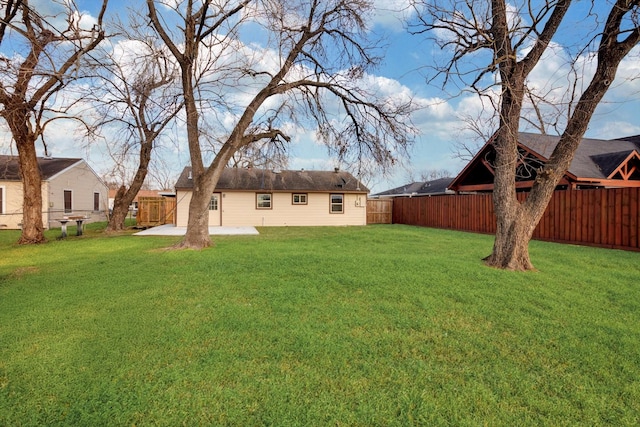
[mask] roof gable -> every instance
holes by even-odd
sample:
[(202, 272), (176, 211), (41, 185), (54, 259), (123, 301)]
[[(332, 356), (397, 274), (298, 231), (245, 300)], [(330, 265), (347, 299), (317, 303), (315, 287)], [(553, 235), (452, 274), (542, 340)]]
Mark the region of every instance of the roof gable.
[[(612, 171), (607, 174), (607, 179), (636, 180), (640, 180), (640, 155), (636, 150), (629, 152), (623, 152), (618, 154), (622, 155), (616, 159), (617, 165)], [(615, 167), (616, 163), (611, 162)], [(622, 161), (617, 161), (621, 158), (622, 156)]]
[(608, 178), (615, 170), (619, 168), (622, 163), (635, 151), (624, 151), (620, 152), (610, 153), (601, 154), (590, 156), (592, 160), (599, 168), (604, 176)]
[[(43, 180), (48, 180), (72, 166), (82, 161), (82, 159), (76, 158), (48, 158), (38, 157), (37, 160), (38, 164)], [(21, 178), (18, 157), (14, 156), (0, 155), (0, 180), (9, 181), (21, 181)]]
[[(248, 168), (224, 168), (216, 187), (216, 191), (229, 190), (252, 191), (289, 191), (312, 192), (357, 192), (368, 193), (369, 189), (347, 171), (308, 171), (302, 170), (298, 171), (288, 170), (277, 172), (271, 170)], [(176, 184), (176, 189), (189, 189), (193, 187), (192, 171), (191, 167), (185, 167)]]

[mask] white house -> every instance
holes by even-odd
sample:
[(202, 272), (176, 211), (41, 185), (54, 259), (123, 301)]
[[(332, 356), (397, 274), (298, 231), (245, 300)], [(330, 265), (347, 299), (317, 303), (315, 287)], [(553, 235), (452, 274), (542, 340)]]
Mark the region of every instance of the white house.
[[(61, 225), (56, 221), (66, 216), (82, 216), (87, 218), (86, 222), (105, 221), (108, 198), (108, 188), (85, 161), (81, 159), (63, 158), (38, 158), (38, 163), (42, 176), (42, 193), (43, 205), (42, 218), (45, 229)], [(19, 169), (18, 157), (13, 156), (0, 155), (0, 228), (7, 229), (19, 229), (22, 222), (23, 190)]]
[[(227, 168), (223, 172), (211, 197), (209, 208), (209, 226), (327, 226), (366, 225), (366, 201), (369, 190), (350, 173), (338, 170), (330, 171), (283, 170), (278, 172), (270, 170), (247, 168)], [(191, 167), (186, 167), (176, 183), (176, 226), (186, 226), (188, 221), (188, 213), (193, 187)]]

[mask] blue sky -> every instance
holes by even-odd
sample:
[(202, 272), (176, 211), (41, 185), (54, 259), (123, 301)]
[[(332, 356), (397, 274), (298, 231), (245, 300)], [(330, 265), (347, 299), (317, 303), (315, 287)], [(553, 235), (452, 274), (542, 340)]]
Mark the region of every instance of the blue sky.
[[(425, 107), (414, 116), (414, 121), (421, 132), (416, 139), (409, 159), (403, 159), (402, 164), (386, 177), (379, 176), (366, 183), (374, 193), (401, 185), (419, 178), (421, 172), (436, 170), (447, 170), (455, 176), (466, 163), (454, 157), (455, 144), (471, 137), (462, 119), (463, 115), (476, 114), (480, 107), (476, 95), (466, 94), (454, 97), (446, 93), (436, 84), (428, 85), (426, 81), (429, 71), (425, 66), (445, 54), (422, 36), (413, 36), (407, 33), (401, 21), (403, 15), (389, 9), (399, 10), (409, 4), (407, 0), (377, 0), (380, 6), (371, 23), (372, 30), (378, 35), (383, 35), (388, 43), (384, 62), (373, 74), (378, 84), (387, 86), (392, 90), (407, 91)], [(595, 115), (586, 136), (605, 139), (640, 134), (640, 79), (629, 80), (640, 75), (640, 62), (637, 53), (623, 63), (618, 73), (619, 77)], [(578, 2), (578, 7), (572, 17), (574, 24), (556, 40), (557, 48), (556, 54), (547, 56), (532, 77), (542, 85), (549, 84), (556, 88), (567, 83), (563, 53), (582, 43), (579, 29), (587, 29), (588, 24), (582, 21), (578, 9), (591, 2)], [(69, 141), (69, 135), (74, 133), (69, 124), (60, 125), (51, 131), (57, 133), (49, 138), (52, 155), (59, 157), (86, 157), (94, 169), (101, 173), (108, 167), (109, 160), (100, 149), (95, 147), (82, 147)], [(290, 169), (332, 169), (336, 161), (327, 157), (325, 148), (315, 143), (310, 133), (296, 134), (290, 152)], [(184, 146), (162, 155), (169, 156), (176, 177), (180, 169), (188, 164), (188, 154)], [(143, 0), (110, 0), (110, 11), (125, 12), (126, 7), (138, 2), (140, 10), (145, 7)], [(98, 2), (94, 0), (79, 0), (77, 5), (89, 11)], [(6, 134), (0, 140), (0, 149), (7, 153), (9, 143)], [(32, 0), (33, 4), (47, 4), (48, 0)], [(607, 6), (609, 1), (597, 1), (599, 7)]]

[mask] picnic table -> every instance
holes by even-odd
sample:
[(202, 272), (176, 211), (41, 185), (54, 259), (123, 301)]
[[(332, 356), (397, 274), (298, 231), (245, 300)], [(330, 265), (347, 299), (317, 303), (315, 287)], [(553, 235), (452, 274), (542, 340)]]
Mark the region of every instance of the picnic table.
[(83, 225), (83, 221), (87, 218), (83, 216), (68, 216), (58, 220), (61, 224), (62, 238), (67, 237), (67, 223), (70, 221), (75, 220), (77, 225), (77, 230), (76, 235), (81, 236), (83, 231), (82, 229)]

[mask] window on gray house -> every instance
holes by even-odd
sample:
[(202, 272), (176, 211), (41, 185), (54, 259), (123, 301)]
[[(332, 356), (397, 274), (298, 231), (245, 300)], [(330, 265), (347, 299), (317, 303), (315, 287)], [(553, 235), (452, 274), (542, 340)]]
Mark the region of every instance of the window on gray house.
[(70, 190), (64, 190), (64, 212), (67, 213), (71, 213), (72, 211), (72, 191)]

